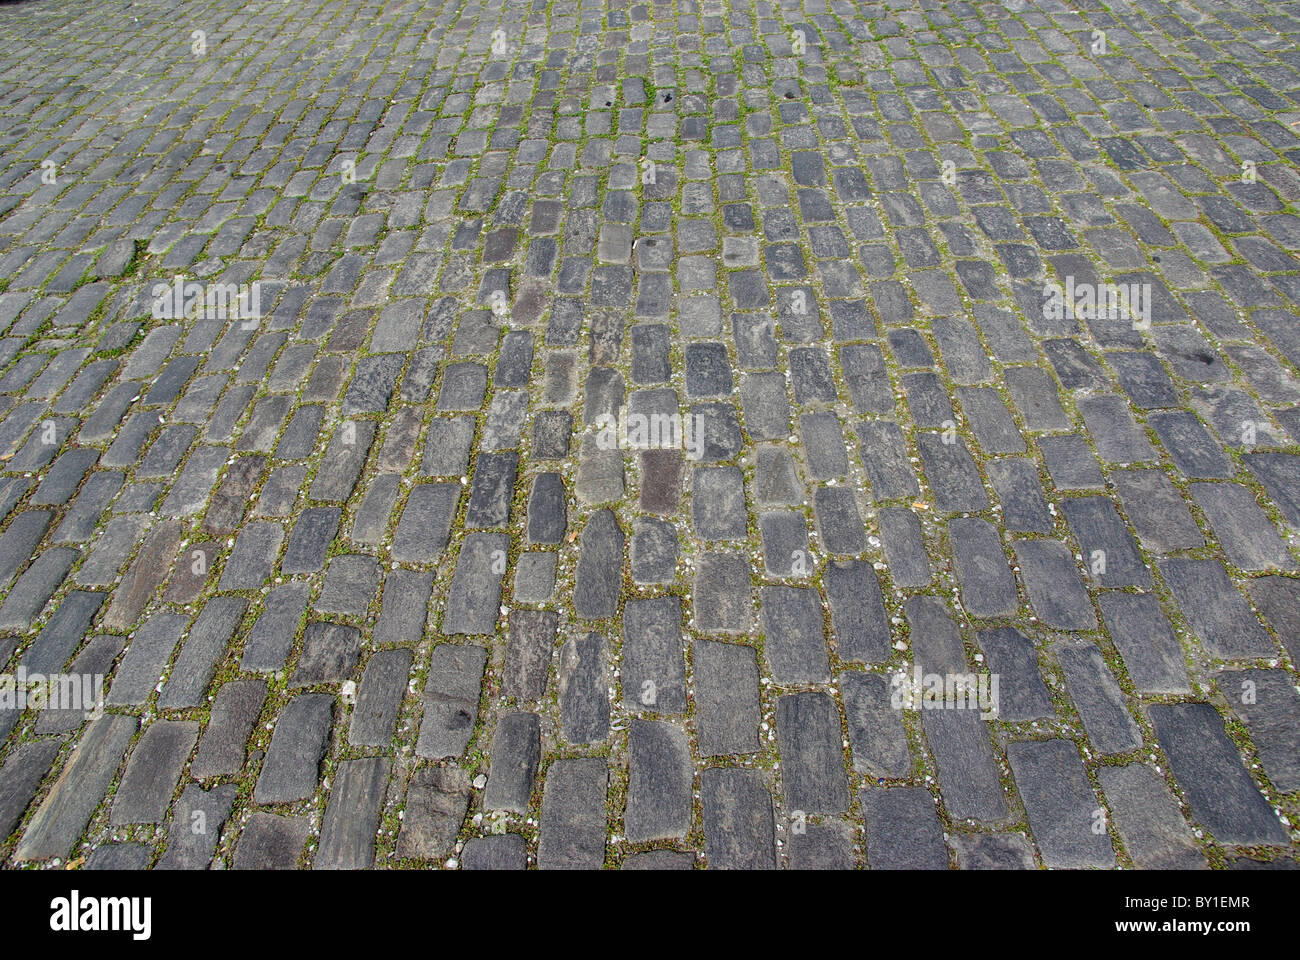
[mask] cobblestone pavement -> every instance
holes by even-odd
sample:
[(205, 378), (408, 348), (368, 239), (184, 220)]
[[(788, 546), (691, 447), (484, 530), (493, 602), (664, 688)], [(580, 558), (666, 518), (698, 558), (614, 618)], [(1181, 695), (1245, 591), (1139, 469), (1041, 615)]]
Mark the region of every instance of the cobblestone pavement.
[(0, 856), (5, 864), (98, 867), (1093, 867), (1296, 866), (1300, 810), (1300, 323), (1300, 4), (1246, 0), (1044, 3), (659, 0), (645, 2), (32, 2), (0, 6), (0, 673)]

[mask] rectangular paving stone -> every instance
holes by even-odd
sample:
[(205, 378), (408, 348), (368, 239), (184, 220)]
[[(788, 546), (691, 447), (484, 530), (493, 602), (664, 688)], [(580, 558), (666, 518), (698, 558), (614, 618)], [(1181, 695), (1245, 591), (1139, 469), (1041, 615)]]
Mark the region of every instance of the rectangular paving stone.
[(1246, 725), (1265, 773), (1276, 789), (1289, 793), (1300, 787), (1300, 759), (1295, 750), (1300, 724), (1300, 698), (1285, 671), (1277, 670), (1245, 670), (1221, 672), (1216, 681), (1230, 707)]
[(1129, 710), (1125, 695), (1107, 666), (1100, 651), (1095, 644), (1065, 641), (1060, 641), (1052, 647), (1065, 677), (1066, 686), (1094, 749), (1101, 754), (1118, 754), (1137, 749), (1142, 745), (1142, 734)]
[(805, 588), (767, 586), (761, 590), (763, 627), (765, 638), (764, 649), (772, 678), (778, 683), (784, 684), (825, 682), (829, 680), (829, 661), (825, 638), (820, 597), (816, 590)]
[(218, 664), (224, 657), (233, 635), (242, 621), (248, 605), (244, 599), (235, 597), (215, 597), (206, 602), (199, 616), (190, 628), (189, 635), (176, 659), (170, 676), (159, 695), (158, 704), (161, 709), (182, 709), (196, 707), (204, 703), (207, 690)]
[(849, 801), (841, 740), (839, 711), (834, 701), (825, 693), (807, 692), (782, 697), (777, 701), (776, 722), (787, 809), (812, 814), (831, 814), (847, 812)]
[(313, 862), (313, 869), (355, 870), (368, 868), (373, 864), (376, 832), (390, 769), (390, 761), (383, 758), (366, 758), (341, 762), (334, 776), (330, 799), (322, 823), (319, 847)]
[(190, 721), (157, 720), (148, 726), (132, 752), (114, 797), (109, 820), (114, 826), (141, 823), (158, 823), (163, 819), (184, 766), (198, 738), (200, 724)]
[(771, 870), (776, 868), (775, 849), (775, 828), (770, 790), (757, 771), (728, 768), (707, 768), (701, 775), (701, 796), (706, 859), (711, 869)]
[(608, 771), (606, 761), (602, 758), (556, 760), (547, 771), (543, 794), (538, 853), (538, 869), (599, 869), (604, 865), (607, 833), (606, 802)]
[(1099, 595), (1099, 603), (1108, 633), (1120, 654), (1129, 677), (1139, 691), (1151, 694), (1186, 694), (1191, 692), (1185, 661), (1185, 654), (1162, 611), (1156, 597), (1150, 594), (1130, 594), (1118, 591), (1109, 591)]
[(1128, 586), (1146, 588), (1151, 586), (1150, 572), (1112, 501), (1105, 497), (1079, 497), (1062, 500), (1062, 511), (1081, 549), (1084, 562), (1094, 581), (1108, 587)]
[(492, 633), (497, 622), (502, 580), (510, 545), (508, 536), (504, 534), (477, 533), (467, 536), (462, 546), (448, 591), (441, 632), (448, 635), (467, 634), (471, 635)]
[(1158, 569), (1192, 630), (1212, 655), (1222, 658), (1248, 658), (1273, 656), (1276, 648), (1240, 593), (1231, 582), (1222, 563), (1212, 559), (1169, 558), (1159, 562)]
[(1149, 712), (1159, 743), (1169, 760), (1172, 773), (1185, 794), (1195, 820), (1220, 843), (1248, 845), (1287, 844), (1287, 833), (1242, 763), (1241, 756), (1226, 732), (1222, 718), (1211, 705), (1204, 703), (1182, 703), (1169, 705), (1151, 705)]
[(132, 717), (108, 714), (93, 721), (86, 727), (77, 746), (57, 779), (29, 821), (13, 854), (16, 862), (68, 857), (87, 827), (95, 810), (103, 799), (138, 728), (138, 721)]
[(394, 560), (406, 563), (431, 563), (436, 561), (445, 550), (450, 536), (451, 526), (457, 510), (461, 494), (459, 484), (452, 482), (418, 484), (412, 487), (393, 535), (391, 553)]
[(1049, 627), (1070, 630), (1091, 630), (1097, 628), (1097, 621), (1087, 592), (1084, 588), (1072, 553), (1063, 542), (1051, 540), (1018, 540), (1013, 547), (1024, 585), (1034, 611), (1042, 622)]
[(498, 722), (491, 746), (489, 774), (483, 797), (484, 808), (490, 810), (503, 810), (520, 814), (527, 812), (541, 754), (539, 717), (535, 714), (520, 712), (504, 714)]
[(105, 702), (111, 706), (142, 705), (153, 691), (183, 634), (187, 627), (188, 617), (160, 610), (150, 616), (129, 641), (114, 677)]
[(896, 787), (887, 789), (871, 788), (861, 791), (860, 796), (866, 828), (866, 857), (868, 868), (876, 870), (948, 869), (948, 852), (933, 799), (928, 790), (921, 787)]
[(407, 789), (402, 821), (397, 842), (397, 855), (403, 858), (444, 861), (452, 852), (470, 803), (470, 780), (465, 772), (455, 767), (423, 767), (412, 776)]
[(693, 671), (697, 714), (699, 750), (703, 756), (721, 756), (756, 753), (759, 748), (758, 727), (760, 720), (757, 661), (754, 649), (748, 645), (696, 640), (693, 649)]
[(1206, 515), (1219, 544), (1230, 562), (1241, 569), (1253, 571), (1274, 570), (1296, 570), (1296, 562), (1270, 519), (1259, 506), (1252, 492), (1243, 484), (1196, 482), (1189, 485), (1189, 492)]
[(622, 682), (624, 693), (624, 708), (635, 713), (646, 710), (658, 713), (684, 713), (687, 708), (684, 660), (682, 646), (682, 611), (680, 599), (675, 597), (658, 598), (628, 601), (623, 610)]
[(1047, 866), (1062, 868), (1108, 867), (1114, 865), (1115, 853), (1107, 834), (1094, 832), (1095, 811), (1101, 808), (1084, 772), (1077, 748), (1070, 740), (1052, 740), (1007, 743), (1007, 754), (1017, 788), (1024, 804), (1033, 837)]
[(235, 680), (226, 683), (218, 691), (212, 703), (208, 724), (190, 768), (191, 776), (200, 780), (212, 777), (237, 775), (244, 766), (248, 739), (265, 703), (267, 692), (266, 682), (256, 680)]
[(1124, 847), (1136, 866), (1142, 869), (1207, 869), (1208, 865), (1168, 786), (1152, 768), (1141, 762), (1120, 766), (1103, 765), (1098, 770), (1098, 778)]
[(1013, 616), (1020, 605), (1014, 578), (1006, 559), (1006, 554), (996, 528), (986, 521), (974, 518), (955, 518), (948, 523), (949, 539), (953, 549), (955, 572), (961, 584), (961, 596), (963, 607), (972, 615), (978, 617)]
[(1147, 548), (1160, 553), (1169, 553), (1186, 549), (1196, 549), (1204, 545), (1205, 541), (1183, 498), (1162, 470), (1154, 469), (1116, 470), (1111, 475), (1125, 511), (1139, 537)]
[(280, 712), (253, 793), (253, 802), (261, 804), (292, 803), (309, 798), (315, 793), (319, 784), (319, 768), (327, 747), (333, 720), (333, 697), (326, 694), (303, 693), (292, 697)]
[(853, 770), (875, 778), (896, 778), (908, 776), (913, 764), (902, 719), (902, 712), (891, 704), (891, 687), (886, 677), (867, 673), (844, 673), (839, 677), (852, 755)]
[(691, 822), (693, 771), (689, 741), (683, 729), (671, 723), (632, 719), (628, 740), (628, 777), (627, 800), (624, 816), (624, 831), (630, 842), (686, 838)]
[(63, 744), (62, 739), (49, 738), (15, 744), (11, 749), (4, 764), (0, 769), (0, 835), (8, 839), (37, 793), (41, 782), (48, 773)]
[(232, 867), (237, 870), (289, 870), (297, 867), (308, 836), (310, 824), (306, 817), (287, 817), (256, 811), (250, 816), (241, 833), (234, 852)]
[(539, 701), (544, 697), (558, 628), (558, 615), (555, 611), (512, 609), (509, 614), (505, 670), (502, 679), (502, 692), (506, 695), (529, 701)]
[(461, 755), (473, 737), (487, 652), (484, 648), (443, 643), (434, 648), (423, 692), (423, 714), (416, 749), (417, 756), (434, 760)]

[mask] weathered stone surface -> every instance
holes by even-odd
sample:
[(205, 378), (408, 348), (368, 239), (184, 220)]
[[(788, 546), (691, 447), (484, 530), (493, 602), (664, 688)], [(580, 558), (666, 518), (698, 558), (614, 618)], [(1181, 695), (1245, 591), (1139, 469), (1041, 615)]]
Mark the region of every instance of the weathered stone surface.
[(730, 768), (708, 768), (701, 775), (701, 795), (705, 841), (705, 854), (711, 869), (737, 869), (754, 870), (775, 869), (774, 823), (771, 794), (760, 774), (755, 771)]
[(333, 721), (333, 697), (323, 694), (299, 694), (288, 701), (277, 720), (253, 795), (256, 803), (291, 803), (311, 797), (318, 787), (320, 762), (324, 755)]
[(379, 814), (389, 776), (390, 762), (380, 757), (340, 762), (335, 774), (329, 802), (322, 823), (320, 843), (313, 862), (313, 869), (333, 869), (356, 870), (370, 867), (374, 859), (374, 847)]
[(540, 759), (540, 723), (537, 714), (516, 712), (505, 714), (500, 718), (492, 741), (489, 773), (483, 796), (484, 808), (490, 810), (502, 810), (522, 814), (527, 812)]
[(598, 869), (604, 865), (607, 830), (606, 817), (607, 765), (603, 758), (557, 760), (548, 770), (543, 794), (537, 866), (541, 869)]
[(417, 755), (434, 760), (461, 755), (473, 736), (487, 651), (483, 647), (458, 645), (443, 643), (434, 648), (423, 693), (423, 717), (416, 749)]

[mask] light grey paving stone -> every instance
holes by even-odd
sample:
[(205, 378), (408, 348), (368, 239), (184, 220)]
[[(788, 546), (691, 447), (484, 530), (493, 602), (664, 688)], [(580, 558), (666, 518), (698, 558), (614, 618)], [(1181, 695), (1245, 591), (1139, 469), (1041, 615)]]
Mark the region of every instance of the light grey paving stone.
[(933, 570), (929, 560), (919, 518), (914, 510), (902, 507), (888, 507), (880, 510), (877, 518), (879, 526), (880, 539), (891, 579), (897, 588), (912, 589), (927, 586), (933, 577)]
[(628, 740), (628, 787), (626, 808), (624, 812), (624, 830), (630, 842), (685, 838), (690, 827), (693, 774), (690, 746), (684, 729), (670, 723), (632, 719)]
[(510, 547), (509, 535), (492, 533), (472, 533), (464, 539), (448, 591), (441, 632), (448, 635), (479, 635), (493, 633), (499, 614), (501, 587)]
[(1220, 843), (1247, 845), (1287, 844), (1287, 833), (1245, 768), (1238, 750), (1227, 735), (1222, 718), (1211, 705), (1204, 703), (1183, 703), (1170, 705), (1151, 705), (1149, 712), (1159, 743), (1169, 760), (1172, 773), (1185, 794), (1194, 819)]
[(921, 787), (896, 787), (892, 788), (869, 788), (861, 791), (860, 797), (866, 828), (866, 860), (869, 868), (875, 870), (897, 870), (948, 869), (948, 852), (935, 805), (929, 791)]
[(848, 825), (839, 821), (831, 821), (820, 824), (805, 824), (800, 832), (792, 831), (788, 839), (789, 870), (852, 870), (856, 867), (852, 846), (852, 831)]
[(1026, 591), (1035, 614), (1046, 626), (1069, 630), (1092, 630), (1097, 628), (1097, 620), (1088, 594), (1083, 585), (1072, 552), (1063, 542), (1051, 540), (1018, 540), (1013, 547)]
[(307, 693), (294, 696), (283, 708), (277, 720), (253, 794), (254, 802), (261, 804), (298, 802), (313, 795), (319, 784), (319, 766), (326, 749), (333, 721), (333, 696)]
[(441, 767), (423, 767), (411, 777), (407, 790), (396, 850), (398, 857), (442, 862), (451, 854), (468, 810), (471, 797), (470, 780), (466, 772), (454, 766)]
[(173, 808), (173, 815), (166, 849), (156, 866), (155, 870), (204, 870), (210, 867), (220, 840), (223, 826), (228, 819), (238, 792), (236, 784), (222, 784), (206, 791), (194, 783), (186, 786)]
[(705, 540), (743, 540), (747, 534), (744, 485), (741, 471), (733, 467), (697, 468), (692, 475), (692, 519), (697, 536)]
[(938, 771), (938, 778), (944, 804), (955, 819), (970, 819), (988, 822), (1000, 820), (1006, 815), (1007, 809), (986, 726), (987, 718), (994, 717), (996, 704), (971, 695), (970, 674), (965, 674), (968, 692), (965, 698), (955, 700), (952, 708), (931, 709), (923, 700), (921, 721)]
[(578, 744), (594, 743), (605, 739), (609, 735), (610, 711), (605, 672), (605, 638), (598, 632), (573, 635), (563, 648), (560, 665), (559, 686), (562, 732), (567, 741)]
[(248, 607), (247, 601), (237, 597), (214, 597), (206, 602), (201, 613), (189, 630), (189, 635), (176, 659), (169, 678), (160, 692), (158, 702), (160, 709), (183, 709), (197, 707), (204, 703), (207, 691), (219, 663), (225, 656), (231, 640)]
[(781, 684), (825, 682), (829, 680), (829, 662), (820, 597), (816, 589), (768, 586), (762, 589), (762, 621), (765, 638), (764, 649), (770, 673), (774, 681)]
[(1246, 571), (1277, 570), (1291, 571), (1296, 569), (1296, 562), (1272, 522), (1260, 507), (1251, 491), (1242, 484), (1197, 482), (1189, 485), (1189, 491), (1208, 519), (1212, 529), (1229, 562)]
[(540, 723), (537, 714), (519, 712), (504, 714), (499, 720), (491, 745), (489, 774), (483, 795), (483, 807), (488, 810), (501, 810), (521, 814), (527, 812), (540, 759)]
[(454, 482), (420, 484), (413, 487), (402, 510), (392, 541), (391, 554), (394, 560), (405, 563), (432, 563), (437, 561), (445, 551), (460, 498), (460, 485)]
[(313, 869), (332, 869), (353, 870), (369, 868), (373, 863), (376, 832), (390, 770), (390, 761), (383, 758), (365, 758), (340, 762), (335, 772), (329, 802), (322, 821), (320, 842), (313, 861)]
[(682, 644), (682, 611), (680, 599), (675, 596), (627, 601), (623, 614), (623, 637), (621, 674), (625, 709), (635, 713), (645, 711), (668, 714), (685, 712), (687, 708), (684, 659)]
[(349, 742), (355, 746), (385, 747), (392, 741), (402, 700), (406, 692), (413, 655), (409, 649), (377, 650), (370, 658), (359, 682), (349, 730)]
[(549, 551), (531, 551), (520, 554), (516, 560), (513, 595), (516, 603), (545, 603), (552, 597), (555, 587), (558, 555)]
[(103, 799), (138, 728), (137, 719), (127, 716), (107, 714), (91, 722), (84, 731), (78, 744), (53, 785), (31, 817), (13, 854), (15, 862), (67, 858), (87, 827), (95, 810)]
[(941, 435), (932, 433), (919, 433), (917, 439), (926, 478), (930, 485), (935, 509), (942, 513), (979, 512), (990, 504), (974, 461), (960, 436), (952, 443), (946, 443)]
[(265, 703), (267, 692), (266, 682), (258, 680), (234, 680), (223, 684), (214, 697), (207, 725), (190, 768), (191, 776), (199, 780), (221, 776), (235, 776), (243, 769), (249, 737)]
[(1162, 554), (1202, 547), (1205, 541), (1184, 500), (1162, 470), (1154, 469), (1116, 470), (1111, 475), (1125, 511), (1139, 537), (1147, 548)]
[(555, 611), (512, 609), (509, 614), (505, 670), (502, 679), (502, 693), (528, 701), (540, 701), (545, 694), (552, 656), (554, 650), (559, 617)]
[(636, 521), (632, 540), (628, 550), (632, 577), (639, 584), (652, 584), (669, 583), (673, 581), (677, 564), (679, 543), (676, 530), (673, 524), (656, 518), (641, 518)]
[(1158, 568), (1192, 630), (1212, 655), (1223, 658), (1247, 658), (1272, 656), (1277, 649), (1242, 596), (1231, 582), (1221, 562), (1213, 559), (1169, 558), (1159, 562)]
[(989, 522), (975, 518), (955, 518), (948, 523), (948, 532), (954, 555), (956, 573), (961, 585), (962, 606), (973, 616), (980, 617), (1013, 616), (1020, 605), (1014, 578), (996, 528)]
[(1099, 395), (1079, 398), (1077, 403), (1089, 435), (1093, 438), (1102, 459), (1114, 463), (1130, 463), (1147, 462), (1157, 459), (1157, 455), (1144, 434), (1135, 423), (1129, 411), (1126, 398), (1116, 395)]
[(699, 750), (702, 756), (726, 756), (758, 753), (759, 748), (758, 726), (760, 721), (759, 679), (755, 650), (748, 645), (696, 640), (693, 651), (694, 692), (697, 712)]
[(372, 639), (375, 644), (416, 644), (423, 638), (432, 588), (432, 573), (399, 569), (389, 571), (384, 578), (381, 613), (372, 630)]
[(1186, 694), (1192, 692), (1185, 663), (1185, 654), (1162, 611), (1156, 597), (1150, 594), (1131, 594), (1115, 591), (1102, 593), (1099, 602), (1106, 628), (1122, 659), (1129, 677), (1139, 691), (1151, 694)]
[(282, 816), (263, 812), (254, 812), (244, 826), (236, 845), (232, 864), (234, 870), (289, 870), (297, 867), (309, 834), (310, 825), (307, 818)]
[(831, 814), (848, 812), (848, 785), (841, 742), (839, 712), (833, 699), (819, 691), (782, 696), (777, 702), (776, 723), (787, 809), (812, 814)]
[(978, 636), (978, 642), (986, 657), (989, 674), (999, 676), (999, 693), (998, 714), (1000, 719), (1010, 722), (1048, 718), (1054, 716), (1054, 709), (1046, 686), (1043, 682), (1033, 642), (1011, 626), (981, 631)]
[(913, 764), (902, 719), (902, 711), (893, 706), (891, 685), (885, 677), (867, 673), (846, 673), (841, 675), (840, 682), (854, 770), (876, 778), (898, 778), (906, 776), (911, 770)]
[(187, 617), (161, 611), (152, 615), (129, 641), (114, 677), (105, 702), (110, 706), (142, 705), (152, 693), (186, 628)]
[(444, 643), (434, 647), (423, 693), (423, 714), (416, 749), (417, 756), (433, 760), (462, 755), (474, 734), (487, 651), (481, 647)]
[(236, 538), (235, 544), (223, 570), (218, 586), (221, 591), (249, 590), (260, 589), (271, 576), (273, 566), (284, 539), (284, 528), (277, 522), (255, 522), (244, 525)]
[(770, 790), (757, 771), (720, 767), (705, 769), (701, 775), (701, 797), (706, 859), (710, 869), (770, 870), (776, 868), (775, 849), (775, 828)]
[(48, 738), (14, 744), (0, 770), (0, 836), (8, 839), (37, 793), (41, 782), (49, 772), (64, 742), (62, 738)]
[(460, 862), (461, 870), (524, 870), (527, 865), (526, 843), (523, 837), (517, 834), (504, 834), (474, 838), (468, 841), (462, 851)]
[(1263, 768), (1273, 786), (1280, 791), (1290, 793), (1300, 788), (1300, 761), (1295, 748), (1300, 732), (1300, 697), (1286, 672), (1281, 670), (1243, 670), (1221, 672), (1216, 681), (1230, 707), (1245, 723)]
[(1038, 470), (1033, 461), (1019, 458), (1006, 458), (986, 461), (985, 468), (1003, 511), (1002, 520), (1007, 530), (1025, 533), (1047, 533), (1052, 530), (1053, 522), (1038, 474)]
[(64, 596), (60, 604), (47, 620), (37, 637), (25, 651), (20, 661), (29, 673), (54, 674), (61, 672), (72, 654), (82, 642), (95, 615), (105, 599), (103, 593), (84, 591), (72, 591)]
[(604, 864), (607, 833), (606, 816), (606, 798), (609, 773), (604, 758), (558, 759), (548, 768), (544, 784), (537, 860), (539, 869), (600, 869)]
[(1114, 865), (1115, 853), (1107, 834), (1094, 832), (1093, 824), (1105, 815), (1088, 781), (1075, 743), (1066, 740), (1052, 740), (1007, 743), (1007, 754), (1016, 785), (1025, 807), (1031, 831), (1046, 866), (1066, 868), (1106, 867)]
[(283, 668), (290, 652), (297, 629), (306, 610), (308, 599), (308, 584), (291, 582), (272, 587), (265, 597), (263, 610), (248, 633), (240, 665), (243, 670), (255, 672), (274, 672)]
[(1144, 869), (1207, 869), (1208, 865), (1168, 786), (1152, 768), (1141, 762), (1120, 766), (1104, 765), (1098, 768), (1098, 778), (1125, 849), (1137, 867)]
[(624, 544), (624, 534), (611, 510), (599, 510), (589, 519), (580, 536), (580, 552), (575, 574), (573, 602), (575, 611), (580, 618), (591, 620), (608, 618), (616, 615), (622, 588), (622, 575)]
[(105, 844), (95, 849), (86, 860), (82, 869), (96, 871), (134, 871), (147, 869), (155, 854), (154, 848), (144, 843), (126, 842)]
[(969, 670), (960, 633), (945, 602), (933, 596), (920, 595), (910, 598), (904, 605), (904, 615), (908, 626), (912, 657), (925, 673), (954, 674), (965, 673)]
[(1105, 497), (1074, 497), (1062, 501), (1062, 511), (1081, 549), (1085, 565), (1094, 581), (1109, 587), (1132, 586), (1142, 588), (1151, 588), (1150, 572), (1137, 547), (1111, 500)]
[(1064, 675), (1068, 692), (1080, 716), (1093, 748), (1102, 755), (1122, 754), (1137, 749), (1142, 745), (1142, 734), (1130, 711), (1126, 697), (1095, 644), (1063, 640), (1054, 645), (1053, 651)]
[(833, 642), (840, 658), (847, 661), (866, 662), (880, 662), (888, 659), (892, 652), (890, 625), (884, 606), (879, 581), (873, 568), (865, 561), (830, 561), (823, 570), (823, 584), (830, 609)]
[(1032, 849), (1028, 841), (1020, 834), (954, 834), (950, 841), (957, 855), (958, 867), (963, 870), (1032, 870), (1036, 868)]
[(855, 429), (859, 437), (861, 461), (870, 481), (872, 497), (876, 503), (897, 499), (915, 500), (921, 495), (915, 468), (910, 462), (905, 437), (897, 424), (888, 421), (868, 420), (859, 423)]

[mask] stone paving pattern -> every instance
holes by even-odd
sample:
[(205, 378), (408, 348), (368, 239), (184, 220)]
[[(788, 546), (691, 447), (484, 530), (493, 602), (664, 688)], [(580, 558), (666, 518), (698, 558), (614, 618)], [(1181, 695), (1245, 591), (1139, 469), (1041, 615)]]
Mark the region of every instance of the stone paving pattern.
[[(995, 3), (820, 0), (98, 3), (76, 0), (0, 7), (0, 672), (106, 674), (103, 711), (0, 710), (0, 856), (8, 867), (898, 868), (1296, 866), (1300, 809), (1300, 543), (1300, 4), (1249, 0)], [(197, 282), (262, 283), (261, 322), (151, 319), (151, 287), (180, 275)], [(890, 676), (912, 670), (998, 674), (1001, 714), (891, 708)], [(622, 409), (703, 416), (703, 453), (600, 449), (597, 419)], [(1072, 282), (1150, 284), (1152, 321), (1048, 319), (1042, 288)]]

